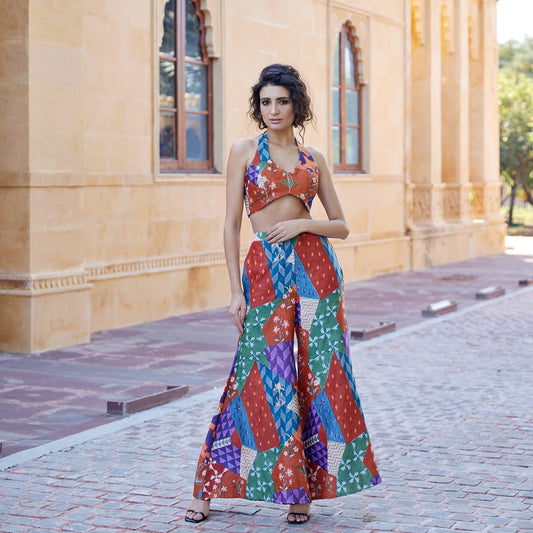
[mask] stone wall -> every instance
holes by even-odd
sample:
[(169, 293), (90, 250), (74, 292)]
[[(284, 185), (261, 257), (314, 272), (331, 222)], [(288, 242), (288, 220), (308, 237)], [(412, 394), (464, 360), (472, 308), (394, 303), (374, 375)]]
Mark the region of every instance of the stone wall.
[[(268, 0), (202, 0), (208, 51), (213, 63), (215, 173), (159, 173), (158, 144), (158, 46), (162, 29), (163, 0), (9, 0), (0, 7), (0, 350), (32, 352), (88, 341), (92, 332), (227, 304), (228, 290), (222, 240), (225, 159), (234, 139), (258, 133), (246, 117), (248, 94), (262, 67), (273, 62), (292, 63), (309, 83), (317, 124), (307, 128), (305, 142), (322, 150), (331, 161), (331, 89), (333, 48), (342, 23), (350, 25), (358, 53), (358, 74), (363, 86), (363, 173), (333, 175), (352, 232), (346, 241), (335, 242), (348, 282), (390, 271), (424, 267), (503, 251), (504, 230), (498, 212), (499, 203), (496, 33), (495, 26), (496, 0)], [(245, 219), (242, 246), (244, 252), (252, 234)], [(325, 216), (317, 204), (313, 216)]]

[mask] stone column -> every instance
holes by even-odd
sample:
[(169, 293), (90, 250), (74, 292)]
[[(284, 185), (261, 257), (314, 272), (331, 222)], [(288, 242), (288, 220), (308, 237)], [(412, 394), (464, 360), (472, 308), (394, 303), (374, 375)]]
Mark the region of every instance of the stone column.
[(470, 139), (469, 143), (470, 161), (470, 178), (473, 193), (472, 212), (474, 218), (497, 222), (501, 220), (500, 212), (499, 142), (498, 87), (497, 79), (498, 73), (498, 51), (496, 37), (496, 0), (484, 0), (471, 3), (469, 17), (470, 47), (470, 74), (469, 78), (470, 94), (469, 117)]
[(443, 194), (443, 213), (445, 220), (452, 222), (468, 222), (470, 218), (470, 196), (468, 144), (469, 134), (469, 71), (468, 10), (470, 0), (444, 0), (441, 20), (442, 38), (442, 180), (444, 185)]
[(0, 82), (0, 280), (0, 350), (6, 349), (17, 330), (25, 334), (30, 330), (31, 301), (14, 296), (14, 292), (23, 282), (21, 278), (30, 271), (30, 227), (29, 166), (28, 45), (28, 0), (3, 2), (0, 8), (0, 70), (2, 74)]
[(413, 27), (413, 35), (411, 77), (412, 126), (411, 143), (411, 179), (413, 186), (413, 219), (416, 227), (429, 227), (442, 225), (442, 195), (441, 172), (442, 161), (441, 144), (441, 61), (440, 0), (421, 0), (417, 6), (418, 14), (414, 13), (418, 27)]
[[(88, 341), (90, 337), (90, 311), (89, 286), (83, 266), (83, 197), (79, 186), (69, 174), (78, 175), (83, 159), (80, 138), (83, 127), (83, 101), (79, 87), (83, 81), (80, 67), (83, 57), (81, 19), (81, 3), (67, 10), (65, 20), (57, 21), (56, 12), (50, 13), (47, 2), (36, 7), (26, 0), (9, 0), (0, 6), (0, 57), (3, 64), (0, 88), (0, 225), (0, 350), (19, 352), (33, 352)], [(53, 33), (54, 23), (61, 31)]]

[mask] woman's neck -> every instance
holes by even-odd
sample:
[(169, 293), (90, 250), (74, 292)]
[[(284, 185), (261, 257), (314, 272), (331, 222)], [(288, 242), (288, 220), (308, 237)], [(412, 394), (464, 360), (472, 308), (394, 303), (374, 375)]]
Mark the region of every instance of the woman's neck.
[(283, 148), (291, 146), (296, 144), (295, 136), (292, 128), (286, 130), (278, 131), (267, 128), (267, 133), (269, 144), (273, 144), (279, 146)]

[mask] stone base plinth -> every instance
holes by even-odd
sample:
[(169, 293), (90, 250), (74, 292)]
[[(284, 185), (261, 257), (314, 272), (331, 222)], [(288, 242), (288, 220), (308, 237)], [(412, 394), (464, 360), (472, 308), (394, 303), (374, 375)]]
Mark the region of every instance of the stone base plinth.
[(151, 273), (144, 271), (122, 276), (103, 276), (92, 281), (93, 285), (90, 302), (91, 310), (91, 328), (93, 332), (136, 324), (181, 314), (229, 305), (229, 286), (225, 264), (221, 261), (213, 264)]
[(20, 291), (1, 291), (0, 296), (0, 309), (1, 313), (0, 328), (0, 350), (12, 352), (32, 353), (88, 342), (90, 338), (90, 289), (87, 287), (79, 290), (62, 292), (44, 291), (35, 293)]
[[(82, 270), (48, 275), (4, 279), (0, 292), (0, 350), (30, 353), (53, 349), (89, 341), (91, 332), (116, 328), (167, 317), (227, 305), (229, 300), (229, 285), (222, 251), (191, 256), (157, 257), (124, 262), (85, 266)], [(354, 235), (347, 240), (333, 242), (347, 282), (363, 279), (390, 272), (424, 268), (504, 252), (505, 225), (496, 220), (452, 225), (416, 227), (409, 236), (391, 236), (380, 238)]]
[(494, 223), (480, 222), (469, 225), (445, 226), (437, 228), (418, 228), (413, 231), (412, 238), (412, 259), (411, 268), (417, 270), (478, 257), (504, 253), (506, 228), (504, 223)]
[(364, 240), (335, 241), (334, 246), (344, 273), (344, 281), (349, 282), (364, 279), (394, 271), (403, 271), (409, 269), (409, 238), (403, 236), (380, 239)]

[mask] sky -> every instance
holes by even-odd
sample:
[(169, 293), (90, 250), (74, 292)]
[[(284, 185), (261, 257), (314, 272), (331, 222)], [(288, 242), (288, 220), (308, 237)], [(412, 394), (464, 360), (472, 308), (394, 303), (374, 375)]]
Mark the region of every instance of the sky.
[(513, 39), (521, 41), (526, 34), (533, 37), (533, 0), (499, 0), (497, 4), (497, 34), (498, 42), (502, 43), (508, 40)]

